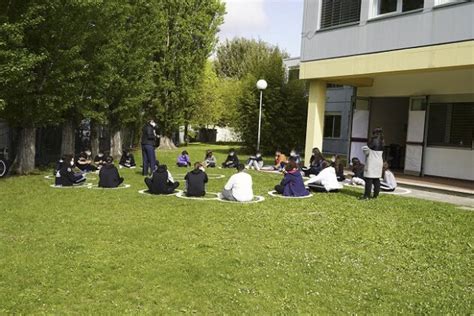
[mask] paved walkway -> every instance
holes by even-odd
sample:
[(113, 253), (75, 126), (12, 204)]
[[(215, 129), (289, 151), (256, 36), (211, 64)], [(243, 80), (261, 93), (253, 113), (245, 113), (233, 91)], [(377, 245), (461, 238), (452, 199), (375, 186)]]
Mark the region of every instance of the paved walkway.
[(456, 205), (461, 206), (465, 209), (474, 211), (474, 196), (463, 196), (447, 193), (436, 192), (411, 188), (400, 186), (400, 188), (404, 188), (409, 190), (411, 192), (402, 196), (424, 199), (433, 201), (450, 203)]

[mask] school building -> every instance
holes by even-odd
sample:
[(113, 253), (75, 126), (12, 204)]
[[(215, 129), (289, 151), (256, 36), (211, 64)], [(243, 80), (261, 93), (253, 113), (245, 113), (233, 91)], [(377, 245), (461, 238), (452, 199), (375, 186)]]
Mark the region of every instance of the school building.
[[(352, 112), (351, 107), (354, 91), (354, 87), (327, 83), (326, 98), (324, 120), (323, 143), (322, 147), (325, 154), (337, 154), (347, 156), (349, 149), (349, 129)], [(300, 57), (287, 58), (283, 60), (287, 80), (299, 80)]]
[(305, 156), (310, 157), (312, 147), (323, 147), (326, 107), (328, 100), (328, 84), (354, 87), (348, 131), (349, 136), (348, 157), (364, 158), (361, 149), (367, 142), (371, 130), (376, 127), (383, 127), (385, 134), (386, 149), (385, 158), (398, 162), (396, 168), (413, 175), (427, 175), (469, 180), (474, 180), (474, 21), (474, 5), (473, 1), (433, 0), (305, 0), (304, 8), (300, 72), (300, 78), (308, 81), (309, 89), (308, 114)]

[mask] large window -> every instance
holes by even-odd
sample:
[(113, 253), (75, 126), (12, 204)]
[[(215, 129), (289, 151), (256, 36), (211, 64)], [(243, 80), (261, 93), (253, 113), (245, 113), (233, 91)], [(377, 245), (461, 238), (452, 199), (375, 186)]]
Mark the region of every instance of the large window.
[(372, 0), (372, 12), (371, 16), (374, 17), (387, 14), (391, 14), (411, 11), (423, 8), (424, 4), (424, 0)]
[(444, 103), (438, 104), (430, 104), (428, 123), (428, 145), (435, 146), (447, 146), (473, 148), (474, 104), (474, 103), (452, 103), (448, 104)]
[(341, 113), (339, 112), (326, 112), (325, 116), (324, 129), (324, 137), (327, 138), (340, 138), (341, 136)]
[(361, 0), (322, 0), (321, 8), (321, 12), (320, 27), (322, 29), (354, 22), (358, 22), (360, 20)]

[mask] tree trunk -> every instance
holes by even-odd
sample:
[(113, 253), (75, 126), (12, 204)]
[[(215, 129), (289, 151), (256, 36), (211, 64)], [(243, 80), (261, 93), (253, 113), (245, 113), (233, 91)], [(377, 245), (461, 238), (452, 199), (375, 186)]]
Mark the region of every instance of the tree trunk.
[(63, 156), (64, 155), (69, 155), (67, 154), (74, 155), (75, 153), (75, 129), (74, 125), (72, 121), (66, 121), (63, 126), (62, 129), (62, 133), (61, 150), (60, 154)]
[(118, 130), (116, 131), (111, 133), (110, 139), (111, 147), (110, 155), (116, 160), (120, 159), (120, 158), (122, 154), (122, 145), (121, 132), (122, 131)]
[(17, 174), (27, 174), (33, 171), (35, 167), (36, 144), (36, 128), (21, 128), (18, 139), (18, 146), (16, 152), (16, 156), (11, 168), (11, 171)]
[(183, 139), (186, 146), (188, 145), (189, 136), (188, 138), (189, 130), (189, 124), (186, 122), (184, 126), (184, 134)]
[(168, 150), (177, 149), (177, 148), (171, 138), (166, 136), (161, 136), (159, 149), (164, 150)]
[(98, 154), (100, 150), (99, 145), (99, 127), (97, 124), (93, 123), (91, 123), (90, 131), (91, 133), (91, 138), (90, 140), (91, 144), (91, 148), (90, 148), (92, 155), (92, 157), (94, 157)]

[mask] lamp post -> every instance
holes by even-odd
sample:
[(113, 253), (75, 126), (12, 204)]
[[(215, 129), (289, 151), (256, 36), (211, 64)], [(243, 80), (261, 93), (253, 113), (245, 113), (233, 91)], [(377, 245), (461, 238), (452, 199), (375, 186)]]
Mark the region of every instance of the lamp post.
[(258, 80), (256, 85), (257, 87), (260, 91), (260, 95), (259, 114), (258, 132), (257, 147), (257, 151), (258, 151), (260, 147), (261, 129), (262, 110), (262, 106), (263, 90), (265, 90), (267, 87), (267, 83), (265, 80), (261, 79), (259, 80)]

